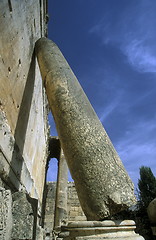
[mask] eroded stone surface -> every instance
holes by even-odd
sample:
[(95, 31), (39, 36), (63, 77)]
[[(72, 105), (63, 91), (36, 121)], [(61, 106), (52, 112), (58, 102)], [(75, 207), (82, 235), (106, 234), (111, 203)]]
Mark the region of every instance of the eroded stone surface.
[(55, 209), (54, 226), (55, 228), (59, 227), (64, 223), (67, 221), (67, 192), (68, 174), (68, 169), (65, 157), (64, 156), (62, 148), (60, 151), (60, 156), (58, 160), (58, 168), (57, 183), (56, 196)]
[(83, 211), (82, 210), (77, 194), (75, 187), (75, 186), (74, 182), (68, 182), (68, 221), (84, 221), (86, 220), (86, 216), (85, 216)]
[(94, 239), (101, 240), (99, 239), (118, 240), (122, 240), (120, 239), (127, 240), (144, 240), (144, 238), (138, 234), (135, 233), (135, 222), (131, 220), (119, 221), (112, 221), (109, 220), (105, 221), (83, 221), (71, 222), (66, 226), (62, 226), (62, 231), (59, 236), (60, 237), (61, 237), (65, 240), (87, 240)]
[(28, 202), (27, 195), (23, 192), (17, 192), (13, 194), (13, 208), (12, 206), (13, 221), (12, 238), (10, 239), (28, 239), (32, 240), (33, 238), (33, 233), (34, 219), (34, 215), (32, 206), (29, 201)]
[(12, 0), (9, 1), (1, 0), (0, 5), (0, 67), (1, 71), (0, 80), (1, 85), (0, 90), (0, 148), (1, 152), (0, 159), (0, 177), (13, 191), (25, 188), (27, 192), (29, 192), (31, 197), (38, 198), (42, 203), (42, 199), (45, 176), (45, 171), (47, 152), (46, 152), (48, 136), (46, 103), (45, 98), (45, 92), (42, 85), (42, 81), (38, 65), (35, 57), (33, 53), (36, 40), (42, 36), (44, 36), (46, 7), (46, 0), (37, 1), (39, 0), (24, 0), (20, 1)]
[(55, 120), (58, 133), (61, 143), (72, 177), (74, 180), (81, 206), (88, 220), (97, 220), (102, 219), (132, 205), (135, 201), (133, 185), (107, 134), (87, 98), (75, 76), (58, 48), (53, 42), (43, 37), (42, 39), (38, 40), (36, 46), (36, 53), (37, 55), (42, 77), (43, 78), (49, 103)]
[(47, 234), (52, 234), (52, 230), (54, 227), (54, 219), (55, 205), (56, 189), (56, 182), (49, 182), (47, 186), (47, 195), (46, 199), (45, 212), (44, 227)]
[(156, 225), (156, 198), (152, 200), (149, 205), (147, 209), (148, 216), (150, 220), (151, 223)]
[(3, 188), (0, 188), (0, 239), (3, 240), (9, 240), (11, 239), (12, 221), (12, 210), (11, 212), (12, 204), (12, 198), (10, 190), (7, 190)]

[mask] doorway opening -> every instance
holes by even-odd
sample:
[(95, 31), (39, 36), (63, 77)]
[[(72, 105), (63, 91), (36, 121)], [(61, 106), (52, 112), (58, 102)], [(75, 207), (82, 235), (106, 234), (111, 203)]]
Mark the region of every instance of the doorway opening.
[(46, 178), (46, 182), (52, 182), (57, 181), (58, 164), (58, 160), (55, 158), (51, 158), (49, 162), (48, 167)]

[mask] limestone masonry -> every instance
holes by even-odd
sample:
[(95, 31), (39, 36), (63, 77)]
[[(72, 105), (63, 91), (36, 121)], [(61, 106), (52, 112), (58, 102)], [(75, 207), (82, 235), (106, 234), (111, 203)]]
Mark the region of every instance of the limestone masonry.
[[(0, 186), (2, 186), (0, 200), (1, 200), (0, 239), (6, 240), (13, 239), (40, 239), (36, 236), (37, 232), (37, 226), (41, 225), (43, 197), (44, 193), (47, 159), (48, 133), (49, 131), (47, 121), (47, 102), (37, 61), (34, 52), (35, 43), (39, 38), (47, 35), (47, 0), (0, 0), (0, 67), (1, 71), (0, 76)], [(32, 199), (36, 199), (36, 213), (32, 211), (25, 212), (26, 215), (22, 217), (23, 203), (23, 198), (20, 194), (21, 191)], [(18, 205), (15, 204), (14, 197), (15, 192), (19, 192), (19, 199)], [(31, 207), (27, 198), (24, 199), (28, 202), (27, 207)], [(36, 224), (36, 231), (34, 227)], [(13, 235), (11, 236), (11, 230)]]
[[(82, 221), (86, 220), (86, 218), (83, 212), (79, 202), (74, 182), (68, 182), (67, 195), (67, 216), (66, 221)], [(56, 188), (56, 182), (48, 182), (47, 185), (47, 193), (45, 211), (45, 220), (44, 218), (45, 225), (44, 225), (46, 233), (50, 235), (52, 235), (52, 233), (51, 229), (53, 229), (54, 225), (54, 220), (55, 206)], [(66, 222), (62, 223), (65, 224), (65, 223)]]

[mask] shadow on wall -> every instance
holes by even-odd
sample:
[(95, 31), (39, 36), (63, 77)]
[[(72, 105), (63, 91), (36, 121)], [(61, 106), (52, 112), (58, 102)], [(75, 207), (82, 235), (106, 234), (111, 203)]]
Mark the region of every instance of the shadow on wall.
[(19, 188), (20, 183), (19, 181), (21, 180), (22, 168), (24, 160), (22, 156), (24, 147), (26, 134), (28, 122), (30, 111), (32, 100), (34, 90), (35, 74), (35, 65), (36, 67), (35, 58), (35, 51), (32, 56), (32, 57), (29, 70), (25, 87), (20, 107), (19, 111), (18, 118), (15, 130), (14, 139), (15, 137), (15, 143), (11, 143), (15, 146), (13, 146), (13, 151), (10, 168), (9, 177), (10, 180), (14, 178), (14, 174), (16, 175), (16, 179), (14, 179), (14, 184), (18, 190)]

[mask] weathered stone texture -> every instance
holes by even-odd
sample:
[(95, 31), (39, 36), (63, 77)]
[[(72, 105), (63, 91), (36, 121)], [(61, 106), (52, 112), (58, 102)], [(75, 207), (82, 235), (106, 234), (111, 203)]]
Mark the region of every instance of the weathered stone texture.
[(67, 205), (68, 215), (68, 221), (82, 221), (86, 220), (86, 216), (85, 216), (80, 204), (77, 193), (76, 191), (74, 182), (68, 182), (68, 195), (67, 199), (68, 199)]
[(11, 239), (12, 221), (12, 198), (10, 190), (5, 190), (4, 188), (0, 188), (0, 240), (9, 240)]
[(56, 195), (55, 212), (54, 223), (54, 227), (57, 228), (67, 221), (67, 192), (68, 174), (68, 168), (66, 160), (63, 152), (61, 148), (60, 153), (60, 155), (58, 161), (58, 171), (57, 180)]
[(66, 226), (62, 226), (62, 231), (59, 236), (61, 240), (61, 236), (63, 240), (96, 240), (94, 239), (100, 240), (104, 239), (109, 240), (143, 240), (145, 239), (141, 236), (135, 233), (135, 222), (130, 220), (120, 221), (114, 221), (106, 220), (104, 221), (81, 221), (71, 222)]
[(21, 240), (21, 239), (25, 240), (29, 239), (30, 240), (43, 240), (45, 235), (44, 230), (44, 229), (40, 227), (38, 221), (37, 222), (38, 208), (38, 201), (35, 199), (29, 197), (29, 195), (24, 192), (17, 192), (12, 195), (13, 202), (12, 207), (12, 215), (13, 219), (12, 230), (11, 239), (14, 240)]
[(46, 159), (47, 125), (47, 119), (46, 118), (47, 114), (45, 96), (39, 69), (34, 53), (34, 47), (36, 40), (42, 36), (45, 36), (45, 18), (46, 0), (37, 1), (39, 0), (13, 0), (9, 1), (3, 0), (0, 3), (0, 67), (1, 71), (0, 80), (1, 84), (0, 93), (0, 149), (1, 153), (0, 166), (0, 178), (13, 190), (25, 189), (32, 196), (42, 201), (42, 197), (44, 184)]
[(36, 52), (49, 103), (55, 120), (59, 137), (72, 177), (74, 180), (81, 205), (88, 220), (96, 220), (103, 219), (132, 205), (135, 204), (134, 187), (130, 179), (109, 138), (87, 98), (76, 78), (57, 46), (51, 41), (45, 38), (42, 38), (36, 42)]
[(44, 233), (44, 229), (39, 226), (37, 220), (37, 215), (38, 201), (35, 199), (30, 198), (29, 195), (23, 192), (17, 192), (11, 195), (11, 191), (3, 188), (0, 188), (0, 240), (35, 240), (35, 239), (39, 240), (43, 240), (45, 235)]
[(32, 206), (29, 202), (25, 193), (17, 192), (13, 194), (13, 209), (12, 207), (13, 220), (12, 239), (33, 239), (33, 233), (34, 219), (34, 215)]
[(149, 215), (150, 222), (156, 226), (156, 198), (152, 200), (149, 205), (147, 209), (148, 217)]
[(148, 216), (151, 223), (151, 227), (153, 235), (156, 236), (156, 198), (152, 200), (149, 204), (147, 210)]
[[(75, 187), (75, 186), (74, 182), (68, 182), (67, 195), (67, 220), (70, 221), (77, 221), (82, 220), (80, 221), (86, 220), (86, 216), (84, 214), (80, 205), (80, 204)], [(56, 189), (56, 182), (48, 182), (47, 185), (47, 196), (46, 201), (45, 216), (44, 225), (46, 233), (51, 235), (53, 227), (54, 227), (54, 217), (55, 207)], [(66, 223), (61, 223), (64, 224)]]
[(47, 194), (46, 201), (45, 212), (44, 227), (46, 234), (52, 236), (52, 232), (54, 225), (54, 219), (55, 205), (56, 189), (56, 182), (48, 182), (47, 187)]

